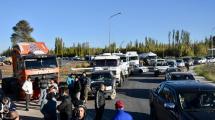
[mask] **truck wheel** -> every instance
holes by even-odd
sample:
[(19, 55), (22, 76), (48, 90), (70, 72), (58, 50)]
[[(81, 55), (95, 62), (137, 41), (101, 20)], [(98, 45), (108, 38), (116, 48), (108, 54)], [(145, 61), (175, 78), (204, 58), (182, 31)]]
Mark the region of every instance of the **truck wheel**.
[(116, 97), (116, 90), (114, 89), (110, 97), (111, 100), (114, 100)]
[(16, 78), (12, 78), (10, 84), (10, 90), (13, 94), (14, 98), (15, 98), (17, 99), (19, 94), (20, 89), (19, 91), (19, 86), (17, 82), (17, 79)]

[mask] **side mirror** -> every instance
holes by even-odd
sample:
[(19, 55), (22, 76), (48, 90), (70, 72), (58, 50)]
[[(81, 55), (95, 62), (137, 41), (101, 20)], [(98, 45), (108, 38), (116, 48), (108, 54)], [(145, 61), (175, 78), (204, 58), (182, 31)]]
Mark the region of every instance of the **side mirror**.
[(171, 110), (175, 108), (175, 104), (170, 102), (166, 102), (168, 103), (164, 103), (164, 108), (169, 109)]

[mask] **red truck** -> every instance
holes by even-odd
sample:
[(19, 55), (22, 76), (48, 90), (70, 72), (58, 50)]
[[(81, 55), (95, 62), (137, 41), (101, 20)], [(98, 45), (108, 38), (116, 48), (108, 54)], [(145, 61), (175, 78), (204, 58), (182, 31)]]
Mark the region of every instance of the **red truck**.
[(15, 93), (19, 99), (24, 99), (25, 97), (24, 91), (21, 88), (24, 82), (28, 76), (30, 76), (33, 82), (33, 90), (34, 88), (33, 98), (38, 98), (39, 96), (38, 86), (37, 85), (35, 79), (41, 79), (44, 75), (48, 80), (52, 79), (56, 80), (57, 83), (59, 79), (59, 69), (56, 57), (57, 56), (49, 54), (49, 50), (46, 45), (42, 42), (22, 42), (17, 44), (13, 47), (12, 53), (13, 73), (13, 78), (11, 79), (6, 79), (2, 81), (2, 87), (4, 91), (9, 91)]

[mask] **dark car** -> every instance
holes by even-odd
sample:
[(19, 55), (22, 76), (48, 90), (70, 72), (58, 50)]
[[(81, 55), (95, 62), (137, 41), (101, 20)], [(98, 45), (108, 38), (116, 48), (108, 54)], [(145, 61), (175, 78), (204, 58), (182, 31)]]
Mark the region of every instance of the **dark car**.
[(192, 73), (186, 72), (171, 72), (165, 76), (166, 80), (195, 80), (194, 75)]
[(152, 90), (150, 93), (150, 117), (151, 119), (162, 120), (214, 120), (215, 118), (215, 86), (208, 83), (202, 83), (197, 81), (187, 80), (185, 81), (166, 81), (160, 84), (160, 86), (156, 89)]
[(105, 92), (104, 90), (106, 98), (115, 99), (116, 95), (116, 79), (114, 77), (113, 73), (110, 71), (98, 71), (93, 73), (92, 72), (91, 79), (91, 83), (90, 87), (91, 89), (89, 93), (90, 96), (95, 96), (96, 92), (99, 88), (101, 84), (104, 84), (105, 86)]

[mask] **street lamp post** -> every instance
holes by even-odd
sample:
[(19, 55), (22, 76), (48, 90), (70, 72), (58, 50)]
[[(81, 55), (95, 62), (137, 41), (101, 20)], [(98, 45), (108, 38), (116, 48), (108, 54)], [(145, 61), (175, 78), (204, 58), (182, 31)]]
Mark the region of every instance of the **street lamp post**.
[(215, 29), (215, 27), (213, 27), (212, 30), (212, 45), (211, 46), (212, 56), (213, 58), (213, 32)]
[(109, 51), (111, 54), (111, 47), (110, 46), (111, 42), (110, 38), (111, 40), (111, 19), (116, 16), (119, 15), (121, 15), (121, 12), (114, 14), (109, 17)]

